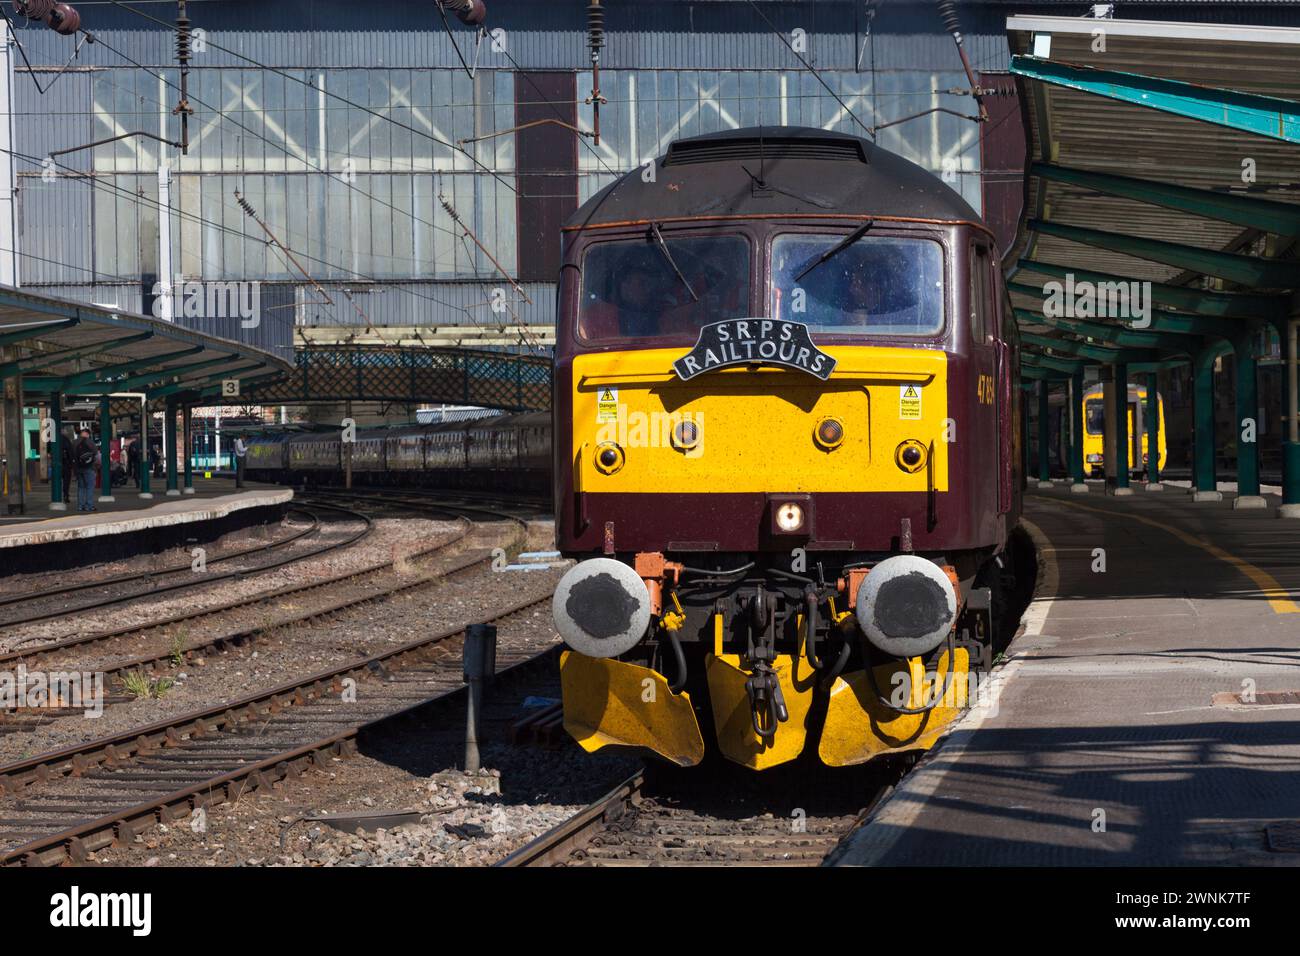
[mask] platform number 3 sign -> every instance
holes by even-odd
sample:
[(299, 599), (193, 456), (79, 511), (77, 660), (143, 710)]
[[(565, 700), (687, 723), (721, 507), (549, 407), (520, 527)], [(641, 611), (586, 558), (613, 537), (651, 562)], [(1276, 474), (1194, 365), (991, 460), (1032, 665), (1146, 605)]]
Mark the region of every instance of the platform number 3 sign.
[(238, 398), (240, 394), (240, 383), (238, 379), (222, 380), (222, 391), (221, 393), (223, 398)]

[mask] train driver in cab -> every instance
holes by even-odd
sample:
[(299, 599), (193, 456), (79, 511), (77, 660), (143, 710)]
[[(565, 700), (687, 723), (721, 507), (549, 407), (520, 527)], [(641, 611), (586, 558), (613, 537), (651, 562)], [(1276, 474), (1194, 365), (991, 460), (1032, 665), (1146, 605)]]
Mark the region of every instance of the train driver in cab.
[(886, 247), (873, 249), (871, 255), (860, 257), (846, 272), (844, 278), (844, 306), (841, 322), (845, 327), (842, 331), (850, 333), (857, 329), (869, 329), (875, 332), (913, 332), (918, 322), (917, 310), (919, 297), (917, 287), (918, 278), (906, 256)]
[(617, 257), (617, 269), (606, 278), (613, 292), (609, 300), (588, 301), (582, 315), (581, 331), (585, 338), (596, 340), (612, 338), (635, 338), (652, 337), (660, 334), (660, 320), (667, 307), (675, 304), (668, 296), (664, 281), (663, 268), (652, 258), (659, 254), (653, 250), (641, 248), (628, 251)]

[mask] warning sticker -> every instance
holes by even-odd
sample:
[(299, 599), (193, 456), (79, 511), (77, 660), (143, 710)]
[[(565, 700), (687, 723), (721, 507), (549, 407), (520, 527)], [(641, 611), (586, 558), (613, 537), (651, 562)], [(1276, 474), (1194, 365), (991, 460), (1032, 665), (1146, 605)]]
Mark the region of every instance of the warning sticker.
[(603, 387), (599, 390), (596, 419), (597, 423), (618, 422), (618, 389), (611, 387)]
[(922, 418), (922, 395), (920, 387), (912, 384), (900, 385), (899, 420), (918, 420)]

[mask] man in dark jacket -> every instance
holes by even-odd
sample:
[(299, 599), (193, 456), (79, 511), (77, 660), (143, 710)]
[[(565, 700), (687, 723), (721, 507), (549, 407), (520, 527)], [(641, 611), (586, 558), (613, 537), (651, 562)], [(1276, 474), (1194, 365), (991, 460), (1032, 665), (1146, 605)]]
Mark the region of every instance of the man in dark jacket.
[(89, 428), (82, 427), (79, 440), (73, 445), (72, 455), (77, 477), (78, 489), (78, 511), (91, 512), (96, 511), (94, 495), (95, 487), (95, 472), (100, 459), (99, 451), (92, 438)]
[(64, 504), (69, 504), (71, 484), (74, 476), (74, 465), (73, 446), (75, 442), (75, 436), (70, 428), (64, 430), (59, 443), (61, 458), (61, 466), (62, 500)]
[(134, 437), (127, 446), (126, 454), (129, 478), (134, 479), (136, 487), (140, 488), (140, 439)]

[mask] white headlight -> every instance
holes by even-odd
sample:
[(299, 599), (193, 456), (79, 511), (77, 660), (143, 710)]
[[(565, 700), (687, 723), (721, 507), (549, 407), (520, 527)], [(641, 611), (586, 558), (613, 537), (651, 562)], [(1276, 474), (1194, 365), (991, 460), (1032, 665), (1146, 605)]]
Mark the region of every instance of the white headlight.
[(776, 514), (776, 522), (779, 529), (783, 532), (789, 533), (797, 531), (803, 527), (805, 518), (803, 508), (796, 502), (786, 502), (779, 505)]

